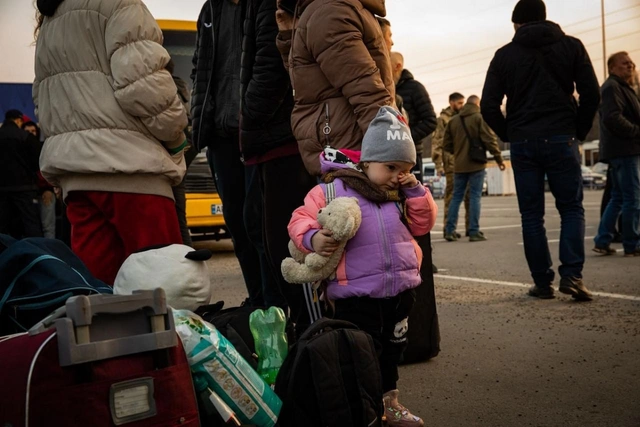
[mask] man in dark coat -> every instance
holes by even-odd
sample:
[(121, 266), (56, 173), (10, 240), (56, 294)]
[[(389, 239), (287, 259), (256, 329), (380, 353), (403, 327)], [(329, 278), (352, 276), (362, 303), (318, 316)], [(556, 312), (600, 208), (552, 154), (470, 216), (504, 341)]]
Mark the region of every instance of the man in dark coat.
[(404, 60), (402, 55), (397, 52), (392, 52), (391, 57), (396, 85), (396, 93), (403, 99), (403, 107), (407, 114), (412, 137), (416, 145), (417, 159), (413, 172), (417, 175), (418, 179), (422, 182), (422, 162), (423, 144), (428, 136), (432, 134), (437, 126), (437, 120), (435, 112), (428, 93), (424, 85), (415, 79), (409, 70), (404, 69)]
[(29, 237), (43, 237), (38, 202), (38, 183), (39, 159), (41, 149), (39, 140), (32, 134), (21, 129), (23, 122), (23, 114), (17, 110), (8, 110), (5, 115), (5, 119), (0, 129), (0, 150), (4, 153), (0, 157), (0, 233), (10, 235), (16, 238)]
[[(582, 282), (585, 225), (579, 144), (586, 136), (591, 127), (600, 99), (597, 79), (585, 48), (580, 40), (566, 35), (557, 24), (546, 20), (546, 7), (542, 0), (520, 0), (515, 7), (512, 18), (516, 32), (512, 42), (497, 51), (490, 65), (484, 87), (481, 106), (483, 118), (502, 140), (511, 143), (511, 159), (514, 170), (519, 207), (521, 213), (525, 255), (535, 284), (529, 291), (529, 295), (540, 298), (554, 298), (554, 275), (544, 225), (545, 198), (544, 193), (545, 174), (561, 217), (560, 258), (560, 292), (570, 295), (578, 300), (591, 300), (591, 294)], [(507, 113), (505, 118), (500, 108), (507, 95)], [(579, 95), (579, 103), (574, 97), (574, 86)]]
[[(192, 106), (194, 144), (199, 148), (208, 147), (207, 154), (223, 205), (225, 222), (232, 236), (235, 250), (249, 294), (249, 304), (256, 306), (280, 306), (286, 310), (288, 304), (283, 294), (294, 287), (281, 283), (280, 263), (287, 255), (288, 236), (286, 227), (292, 211), (302, 203), (307, 191), (316, 183), (304, 168), (290, 124), (293, 101), (289, 78), (276, 45), (278, 30), (275, 18), (276, 0), (207, 0), (203, 7), (198, 20), (198, 38), (193, 60), (192, 78), (194, 82)], [(286, 170), (288, 179), (275, 179), (275, 170)], [(299, 305), (297, 295), (291, 299)]]
[(608, 162), (612, 181), (611, 198), (602, 217), (596, 238), (594, 251), (606, 255), (616, 253), (610, 246), (615, 230), (615, 224), (622, 211), (622, 235), (625, 257), (640, 256), (640, 113), (640, 99), (631, 86), (634, 74), (634, 64), (627, 52), (619, 52), (609, 57), (608, 64), (610, 75), (601, 90), (602, 100), (600, 111), (600, 159)]

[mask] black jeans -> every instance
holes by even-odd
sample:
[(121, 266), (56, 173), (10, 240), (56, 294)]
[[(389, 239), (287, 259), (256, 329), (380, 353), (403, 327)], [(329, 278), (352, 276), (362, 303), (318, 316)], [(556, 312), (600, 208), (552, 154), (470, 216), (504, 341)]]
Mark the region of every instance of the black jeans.
[(311, 324), (311, 314), (307, 308), (303, 286), (298, 284), (290, 284), (285, 281), (281, 272), (281, 263), (285, 258), (290, 256), (288, 248), (289, 237), (287, 228), (294, 210), (303, 204), (305, 196), (317, 183), (316, 178), (310, 175), (305, 168), (300, 155), (292, 155), (267, 161), (259, 165), (260, 173), (260, 181), (263, 199), (263, 224), (265, 248), (269, 264), (290, 309), (290, 318), (296, 325), (296, 332), (299, 334)]
[(582, 272), (585, 259), (584, 245), (585, 227), (585, 215), (583, 207), (583, 188), (578, 141), (570, 136), (559, 136), (546, 139), (538, 139), (511, 143), (511, 158), (514, 171), (518, 202), (522, 220), (522, 230), (525, 254), (533, 280), (538, 287), (547, 288), (553, 283), (555, 274), (552, 269), (552, 263), (544, 225), (545, 205), (545, 174), (554, 197), (556, 206), (561, 218), (561, 229), (559, 251), (561, 264), (558, 270), (561, 277), (582, 278)]
[(25, 237), (43, 237), (43, 234), (38, 200), (39, 198), (36, 191), (0, 191), (0, 233), (10, 235), (17, 239)]
[(240, 159), (241, 156), (237, 139), (229, 141), (218, 141), (208, 149), (207, 156), (223, 206), (223, 217), (233, 240), (234, 248), (246, 285), (251, 306), (287, 306), (267, 260), (264, 246), (262, 225), (263, 209), (262, 196), (259, 186), (257, 166), (245, 166)]
[(377, 299), (366, 297), (355, 297), (336, 300), (334, 318), (351, 322), (372, 336), (379, 357), (383, 389), (383, 393), (396, 389), (399, 377), (398, 372), (398, 366), (403, 352), (407, 345), (408, 318), (415, 302), (415, 290), (408, 290), (395, 297), (386, 299)]

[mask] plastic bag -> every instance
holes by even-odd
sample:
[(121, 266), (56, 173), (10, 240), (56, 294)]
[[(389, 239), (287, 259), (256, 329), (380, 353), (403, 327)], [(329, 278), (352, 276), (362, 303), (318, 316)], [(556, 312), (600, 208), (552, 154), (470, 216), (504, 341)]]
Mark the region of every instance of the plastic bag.
[(176, 328), (181, 339), (190, 364), (191, 370), (194, 377), (199, 376), (205, 380), (210, 388), (234, 410), (236, 415), (243, 423), (252, 424), (261, 427), (273, 427), (278, 418), (282, 403), (277, 395), (238, 353), (229, 341), (211, 325), (195, 314), (186, 310), (173, 310)]

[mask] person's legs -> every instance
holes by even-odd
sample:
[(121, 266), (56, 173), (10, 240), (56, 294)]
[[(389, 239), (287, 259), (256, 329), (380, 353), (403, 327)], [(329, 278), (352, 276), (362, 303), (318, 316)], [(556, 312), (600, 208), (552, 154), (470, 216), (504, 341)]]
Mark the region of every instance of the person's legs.
[[(305, 285), (287, 283), (282, 276), (281, 269), (281, 263), (285, 258), (291, 256), (288, 249), (289, 237), (287, 228), (293, 211), (304, 203), (304, 199), (307, 194), (317, 183), (316, 179), (307, 172), (301, 157), (297, 154), (268, 161), (260, 165), (264, 204), (264, 238), (266, 253), (272, 270), (278, 281), (280, 289), (286, 300), (290, 310), (290, 318), (296, 325), (296, 330), (299, 334), (322, 315), (321, 305)], [(282, 180), (282, 171), (286, 171), (287, 178)]]
[(185, 184), (183, 179), (179, 185), (172, 187), (173, 194), (175, 201), (175, 207), (180, 229), (180, 231), (183, 243), (188, 246), (193, 246), (193, 244), (190, 233), (188, 226), (187, 228), (186, 211), (186, 201)]
[[(469, 233), (470, 225), (470, 192), (469, 187), (468, 185), (464, 196), (465, 218), (465, 229), (466, 231), (465, 233), (468, 237)], [(457, 229), (457, 225), (456, 223), (456, 227)]]
[(585, 256), (584, 249), (585, 223), (584, 209), (582, 204), (583, 200), (583, 191), (581, 166), (578, 141), (574, 139), (561, 139), (556, 141), (545, 144), (545, 170), (548, 180), (550, 189), (555, 199), (555, 203), (561, 218), (561, 228), (559, 254), (561, 264), (558, 270), (561, 277), (567, 277), (581, 279)]
[(119, 268), (125, 260), (124, 245), (117, 232), (116, 228), (109, 221), (98, 205), (96, 205), (86, 192), (74, 192), (69, 193), (66, 199), (66, 214), (71, 225), (71, 247), (73, 251), (83, 262), (95, 277), (109, 285), (113, 286)]
[(445, 234), (447, 237), (452, 236), (456, 229), (456, 225), (458, 221), (458, 217), (459, 209), (464, 197), (470, 174), (462, 173), (460, 174), (456, 173), (454, 179), (454, 185), (453, 196), (449, 208), (447, 222), (445, 228)]
[(538, 142), (531, 142), (511, 143), (511, 158), (514, 172), (517, 196), (519, 208), (521, 214), (522, 228), (525, 256), (535, 284), (538, 288), (549, 289), (554, 279), (554, 274), (544, 224), (545, 201), (544, 190), (544, 181), (545, 173), (543, 167), (539, 162), (538, 155)]
[(454, 186), (454, 174), (453, 170), (447, 170), (445, 173), (446, 182), (444, 200), (444, 227), (443, 234), (446, 234), (446, 224), (447, 224), (450, 205), (453, 196)]
[(39, 197), (40, 212), (43, 235), (46, 238), (55, 239), (56, 235), (56, 204), (57, 200), (53, 192), (49, 191), (51, 193), (51, 197), (48, 201), (48, 204), (45, 199), (44, 194)]
[(281, 308), (286, 312), (287, 304), (285, 299), (281, 292), (274, 273), (269, 264), (266, 253), (266, 244), (264, 234), (264, 208), (263, 193), (261, 189), (260, 170), (259, 165), (245, 165), (246, 187), (246, 196), (244, 208), (244, 222), (248, 237), (257, 252), (260, 263), (260, 270), (262, 285), (263, 304), (268, 307), (277, 306)]
[(39, 198), (36, 191), (18, 191), (10, 193), (13, 201), (14, 210), (17, 221), (21, 226), (22, 230), (21, 237), (43, 237), (42, 226), (40, 215)]
[(597, 235), (594, 239), (595, 245), (594, 251), (608, 255), (615, 253), (609, 247), (613, 240), (616, 233), (616, 226), (622, 207), (622, 194), (620, 191), (620, 185), (616, 182), (618, 174), (614, 172), (615, 166), (611, 163), (608, 170), (607, 188), (603, 197), (603, 204), (606, 198), (607, 205), (603, 206), (604, 210), (602, 211), (600, 223), (598, 229)]
[(246, 195), (245, 178), (245, 167), (242, 162), (238, 144), (234, 141), (220, 141), (216, 145), (211, 145), (207, 151), (207, 156), (223, 206), (223, 215), (226, 226), (230, 233), (234, 244), (234, 251), (239, 262), (249, 297), (249, 303), (253, 306), (264, 306), (262, 291), (262, 278), (258, 253), (248, 237), (244, 221), (244, 207)]
[(481, 205), (482, 187), (484, 179), (484, 168), (483, 170), (475, 172), (469, 174), (468, 179), (468, 190), (470, 202), (469, 207), (469, 228), (467, 229), (470, 237), (477, 236), (479, 233), (479, 221), (481, 210)]
[(639, 227), (640, 219), (640, 156), (632, 156), (619, 159), (613, 159), (612, 161), (616, 166), (615, 172), (617, 176), (616, 184), (619, 184), (622, 197), (622, 226), (623, 245), (625, 254), (637, 254), (640, 242), (640, 231)]

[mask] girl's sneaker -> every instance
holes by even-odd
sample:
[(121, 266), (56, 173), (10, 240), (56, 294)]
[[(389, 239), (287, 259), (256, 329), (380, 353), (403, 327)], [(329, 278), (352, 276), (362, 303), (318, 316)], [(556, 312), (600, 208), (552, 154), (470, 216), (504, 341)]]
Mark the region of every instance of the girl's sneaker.
[(422, 419), (410, 413), (410, 411), (398, 402), (399, 391), (396, 389), (388, 392), (383, 395), (384, 413), (386, 420), (386, 425), (389, 427), (421, 427), (425, 425)]

